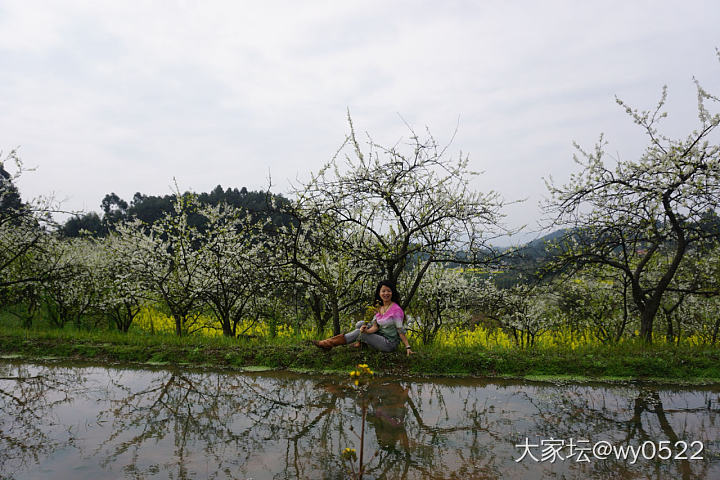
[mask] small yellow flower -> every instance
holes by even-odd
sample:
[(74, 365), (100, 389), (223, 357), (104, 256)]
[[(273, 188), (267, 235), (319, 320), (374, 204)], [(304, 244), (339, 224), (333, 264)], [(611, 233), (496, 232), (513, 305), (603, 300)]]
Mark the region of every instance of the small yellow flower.
[(366, 383), (369, 379), (374, 373), (367, 364), (358, 364), (356, 369), (349, 372), (350, 376), (354, 381), (355, 386), (359, 386), (360, 382)]
[(345, 448), (342, 453), (342, 458), (348, 460), (352, 459), (352, 460), (356, 459), (356, 450), (352, 448)]

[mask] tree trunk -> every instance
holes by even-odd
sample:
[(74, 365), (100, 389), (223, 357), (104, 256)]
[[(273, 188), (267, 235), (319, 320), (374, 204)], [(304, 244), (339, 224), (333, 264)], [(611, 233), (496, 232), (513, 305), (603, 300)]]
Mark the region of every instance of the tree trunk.
[(615, 343), (618, 343), (622, 337), (625, 329), (628, 322), (628, 303), (627, 299), (628, 281), (624, 277), (623, 282), (623, 320), (620, 327), (617, 332), (615, 339)]
[(648, 302), (645, 306), (645, 308), (641, 310), (640, 321), (641, 322), (640, 329), (640, 336), (646, 344), (652, 344), (652, 338), (653, 322), (659, 306), (656, 302)]
[(674, 332), (672, 319), (672, 315), (667, 309), (663, 309), (663, 312), (666, 318), (667, 327), (666, 336), (666, 341), (670, 344), (674, 343), (675, 336)]
[(323, 311), (321, 303), (319, 297), (311, 293), (311, 298), (308, 302), (315, 318), (316, 328), (318, 333), (321, 334), (323, 333), (325, 326), (327, 322), (327, 317)]
[(177, 336), (182, 336), (182, 317), (179, 315), (173, 314), (173, 317), (175, 321), (175, 332)]
[(341, 333), (340, 324), (338, 305), (337, 300), (334, 295), (331, 298), (332, 317), (333, 321), (333, 329), (334, 335), (338, 335)]
[(224, 318), (221, 320), (223, 331), (223, 336), (230, 337), (234, 337), (234, 333), (229, 316), (228, 318)]

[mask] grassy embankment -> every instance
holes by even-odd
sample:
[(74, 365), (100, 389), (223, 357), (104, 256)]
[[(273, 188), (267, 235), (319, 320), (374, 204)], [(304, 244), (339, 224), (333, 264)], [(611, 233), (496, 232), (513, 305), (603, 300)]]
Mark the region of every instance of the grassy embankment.
[(523, 349), (505, 347), (457, 346), (417, 346), (415, 355), (407, 358), (401, 349), (391, 354), (340, 347), (325, 353), (299, 337), (254, 338), (238, 339), (200, 335), (180, 337), (169, 334), (150, 334), (132, 331), (127, 334), (111, 331), (89, 332), (70, 328), (27, 330), (4, 323), (0, 331), (0, 356), (38, 361), (61, 359), (104, 364), (135, 364), (238, 369), (261, 366), (277, 369), (293, 369), (323, 371), (347, 371), (359, 363), (367, 363), (382, 374), (507, 376), (532, 378), (623, 379), (642, 379), (678, 383), (720, 383), (720, 347), (650, 345), (628, 342), (616, 346), (584, 345), (573, 348), (555, 346)]

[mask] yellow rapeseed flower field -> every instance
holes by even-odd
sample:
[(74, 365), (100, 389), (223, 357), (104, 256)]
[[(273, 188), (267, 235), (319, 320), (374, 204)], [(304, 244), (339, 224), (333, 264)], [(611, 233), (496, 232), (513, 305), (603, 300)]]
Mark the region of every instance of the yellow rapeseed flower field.
[[(466, 348), (478, 347), (490, 349), (495, 348), (515, 348), (516, 344), (511, 333), (498, 328), (493, 329), (480, 326), (476, 326), (470, 329), (458, 327), (441, 330), (436, 337), (434, 342), (437, 347)], [(535, 338), (535, 347), (560, 347), (574, 350), (582, 346), (597, 346), (602, 344), (589, 329), (583, 330), (564, 328), (544, 332)], [(175, 323), (173, 318), (156, 309), (144, 308), (133, 322), (133, 328), (151, 334), (173, 334), (175, 330)], [(219, 322), (211, 317), (201, 315), (186, 326), (188, 331), (196, 335), (221, 336), (223, 332)], [(276, 338), (290, 338), (309, 339), (314, 338), (318, 335), (310, 328), (297, 329), (290, 325), (279, 323), (274, 326)], [(237, 332), (256, 337), (263, 338), (271, 338), (271, 326), (265, 322), (253, 322), (247, 320), (238, 325)], [(699, 346), (704, 343), (699, 335), (683, 336), (682, 343), (689, 346)], [(666, 340), (664, 335), (653, 335), (654, 344), (664, 344)], [(420, 341), (410, 330), (407, 336), (414, 342)], [(623, 339), (621, 343), (629, 340)]]

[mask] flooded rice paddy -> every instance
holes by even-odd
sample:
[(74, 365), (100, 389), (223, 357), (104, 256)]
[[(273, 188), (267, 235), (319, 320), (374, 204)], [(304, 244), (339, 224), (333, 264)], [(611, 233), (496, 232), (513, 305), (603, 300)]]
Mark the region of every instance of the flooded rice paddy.
[(0, 363), (0, 479), (282, 479), (349, 478), (349, 464), (340, 457), (344, 448), (359, 450), (363, 402), (367, 413), (364, 448), (367, 478), (408, 479), (556, 478), (608, 479), (654, 478), (661, 479), (720, 478), (720, 386), (681, 388), (642, 384), (554, 383), (469, 379), (375, 378), (363, 396), (345, 376), (318, 376), (284, 372), (243, 373), (148, 370), (27, 364), (7, 361)]

